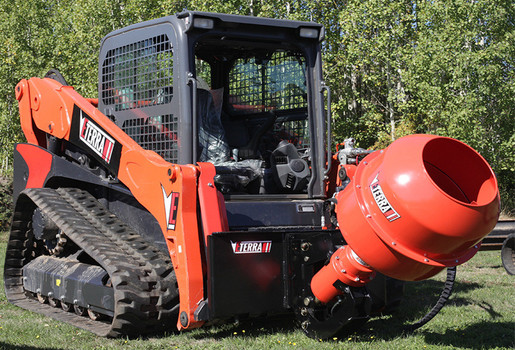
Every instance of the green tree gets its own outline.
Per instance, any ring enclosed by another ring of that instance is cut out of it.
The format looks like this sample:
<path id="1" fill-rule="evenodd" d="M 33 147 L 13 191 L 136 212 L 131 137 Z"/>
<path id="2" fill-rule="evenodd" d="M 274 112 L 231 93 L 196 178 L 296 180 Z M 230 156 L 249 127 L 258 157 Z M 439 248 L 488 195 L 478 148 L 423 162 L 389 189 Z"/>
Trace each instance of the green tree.
<path id="1" fill-rule="evenodd" d="M 451 2 L 429 1 L 420 2 L 417 7 L 417 35 L 413 53 L 413 62 L 409 70 L 409 88 L 416 103 L 414 112 L 418 132 L 428 132 L 460 139 L 479 151 L 490 163 L 498 177 L 504 202 L 510 207 L 514 208 L 515 142 L 515 104 L 515 31 L 514 27 L 515 13 L 513 1 L 474 1 L 456 0 Z"/>
<path id="2" fill-rule="evenodd" d="M 18 105 L 14 95 L 14 88 L 20 80 L 36 76 L 42 77 L 52 68 L 58 69 L 72 86 L 84 96 L 97 96 L 98 55 L 101 39 L 111 31 L 134 23 L 182 11 L 186 5 L 185 1 L 137 0 L 29 0 L 22 3 L 8 0 L 0 0 L 0 156 L 1 163 L 12 158 L 12 145 L 24 139 L 19 126 L 18 113 Z"/>
<path id="3" fill-rule="evenodd" d="M 353 134 L 364 147 L 383 147 L 398 137 L 411 133 L 432 133 L 456 138 L 467 143 L 480 152 L 491 164 L 498 177 L 505 207 L 514 209 L 515 147 L 515 108 L 514 102 L 515 80 L 515 58 L 514 3 L 509 1 L 472 1 L 464 0 L 442 1 L 370 1 L 349 1 L 317 10 L 315 17 L 328 27 L 328 37 L 325 46 L 326 75 L 336 97 L 333 106 L 337 139 Z"/>
<path id="4" fill-rule="evenodd" d="M 326 47 L 326 74 L 337 98 L 333 108 L 336 114 L 336 133 L 342 135 L 353 135 L 365 146 L 384 146 L 398 137 L 413 132 L 409 117 L 412 100 L 407 89 L 405 76 L 409 65 L 409 53 L 411 49 L 415 30 L 413 26 L 414 11 L 412 1 L 388 1 L 373 0 L 369 1 L 347 1 L 334 9 L 330 19 L 325 18 L 329 29 Z"/>
<path id="5" fill-rule="evenodd" d="M 12 143 L 23 140 L 18 121 L 17 103 L 13 91 L 18 81 L 33 76 L 42 76 L 51 68 L 58 68 L 72 86 L 85 96 L 96 97 L 98 54 L 101 38 L 111 31 L 130 24 L 179 12 L 185 9 L 321 22 L 326 28 L 326 41 L 322 44 L 326 82 L 332 88 L 335 141 L 340 141 L 349 136 L 354 136 L 362 147 L 384 147 L 397 138 L 410 133 L 432 133 L 458 138 L 478 150 L 492 165 L 498 176 L 504 200 L 508 207 L 514 208 L 515 168 L 515 132 L 515 76 L 515 4 L 508 0 L 354 0 L 332 1 L 310 0 L 230 0 L 222 2 L 211 0 L 28 0 L 22 3 L 9 0 L 0 0 L 0 160 L 12 158 Z"/>

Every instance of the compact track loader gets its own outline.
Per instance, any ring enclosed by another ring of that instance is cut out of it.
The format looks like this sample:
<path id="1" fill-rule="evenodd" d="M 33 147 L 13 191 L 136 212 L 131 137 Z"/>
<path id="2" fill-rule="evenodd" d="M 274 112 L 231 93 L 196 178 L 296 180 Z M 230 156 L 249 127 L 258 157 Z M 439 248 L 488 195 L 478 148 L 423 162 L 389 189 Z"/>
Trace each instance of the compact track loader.
<path id="1" fill-rule="evenodd" d="M 499 209 L 497 182 L 491 168 L 477 152 L 457 140 L 431 135 L 413 135 L 399 139 L 386 149 L 373 152 L 356 147 L 350 138 L 333 154 L 331 136 L 330 90 L 322 79 L 321 48 L 325 28 L 315 23 L 186 11 L 176 15 L 137 24 L 109 33 L 101 43 L 98 73 L 98 100 L 81 97 L 56 70 L 44 77 L 22 80 L 15 88 L 20 111 L 20 122 L 28 143 L 17 144 L 14 153 L 14 214 L 5 263 L 5 291 L 10 302 L 104 336 L 134 335 L 171 329 L 188 330 L 218 321 L 294 313 L 300 327 L 312 338 L 335 337 L 366 322 L 372 315 L 393 310 L 402 301 L 403 281 L 420 281 L 469 260 L 478 250 L 482 239 L 496 225 Z"/>

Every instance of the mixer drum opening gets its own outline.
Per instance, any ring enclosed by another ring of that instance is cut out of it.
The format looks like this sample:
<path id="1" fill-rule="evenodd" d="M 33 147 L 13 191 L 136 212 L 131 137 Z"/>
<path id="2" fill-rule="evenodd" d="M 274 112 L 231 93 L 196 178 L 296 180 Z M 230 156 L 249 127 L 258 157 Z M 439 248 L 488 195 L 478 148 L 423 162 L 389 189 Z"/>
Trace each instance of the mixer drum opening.
<path id="1" fill-rule="evenodd" d="M 441 191 L 458 201 L 468 204 L 477 205 L 483 205 L 490 202 L 497 194 L 496 182 L 489 166 L 483 158 L 478 153 L 468 146 L 455 140 L 447 138 L 436 138 L 429 141 L 425 146 L 423 152 L 423 160 L 425 168 L 430 178 Z"/>

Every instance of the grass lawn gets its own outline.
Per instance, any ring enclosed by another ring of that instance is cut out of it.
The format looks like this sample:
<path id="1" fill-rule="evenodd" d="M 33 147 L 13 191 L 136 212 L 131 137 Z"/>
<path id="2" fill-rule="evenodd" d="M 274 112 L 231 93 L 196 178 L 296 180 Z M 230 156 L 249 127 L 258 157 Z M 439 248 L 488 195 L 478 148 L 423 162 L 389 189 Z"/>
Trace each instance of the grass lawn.
<path id="1" fill-rule="evenodd" d="M 105 339 L 46 317 L 23 310 L 8 303 L 5 297 L 2 281 L 0 288 L 0 349 L 198 349 L 380 349 L 510 349 L 515 347 L 515 276 L 509 276 L 502 267 L 499 252 L 479 252 L 472 260 L 459 267 L 453 294 L 446 307 L 429 323 L 411 335 L 402 335 L 402 326 L 421 318 L 435 303 L 442 288 L 445 277 L 443 273 L 427 281 L 407 284 L 405 301 L 395 315 L 372 319 L 359 331 L 344 339 L 322 342 L 308 338 L 294 326 L 293 320 L 261 320 L 250 323 L 228 324 L 203 328 L 178 334 L 173 333 L 139 339 Z M 0 276 L 2 276 L 6 243 L 6 233 L 0 233 Z"/>

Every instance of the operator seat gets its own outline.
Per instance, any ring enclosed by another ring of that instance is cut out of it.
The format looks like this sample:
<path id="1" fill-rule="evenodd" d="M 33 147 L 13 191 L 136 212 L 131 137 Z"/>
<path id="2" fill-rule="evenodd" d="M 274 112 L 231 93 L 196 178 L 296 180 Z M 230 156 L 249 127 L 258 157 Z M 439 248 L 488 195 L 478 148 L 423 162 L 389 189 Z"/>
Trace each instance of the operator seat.
<path id="1" fill-rule="evenodd" d="M 215 105 L 212 93 L 204 89 L 197 89 L 198 103 L 198 160 L 201 162 L 210 162 L 214 164 L 225 162 L 230 159 L 230 148 L 226 138 L 225 131 L 221 121 L 221 108 Z"/>
<path id="2" fill-rule="evenodd" d="M 259 181 L 254 181 L 261 178 L 261 160 L 257 160 L 237 161 L 231 160 L 231 149 L 227 140 L 226 133 L 221 118 L 221 105 L 217 106 L 213 98 L 213 94 L 220 93 L 216 90 L 210 91 L 203 89 L 197 89 L 198 109 L 198 155 L 197 159 L 201 162 L 209 162 L 214 164 L 216 169 L 215 183 L 222 193 L 257 193 L 259 190 Z"/>

